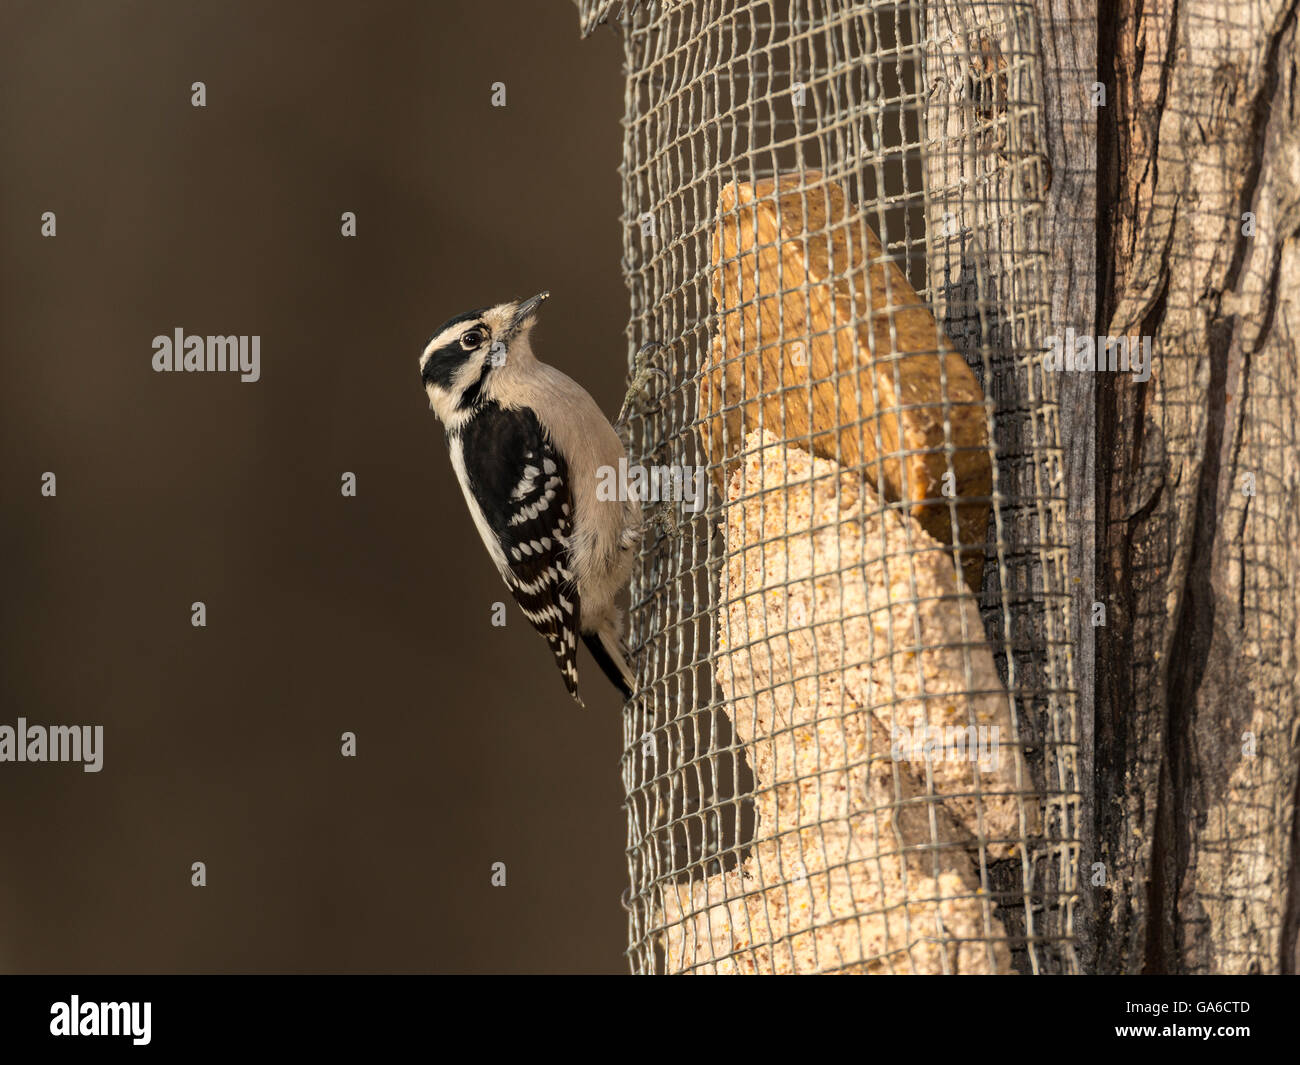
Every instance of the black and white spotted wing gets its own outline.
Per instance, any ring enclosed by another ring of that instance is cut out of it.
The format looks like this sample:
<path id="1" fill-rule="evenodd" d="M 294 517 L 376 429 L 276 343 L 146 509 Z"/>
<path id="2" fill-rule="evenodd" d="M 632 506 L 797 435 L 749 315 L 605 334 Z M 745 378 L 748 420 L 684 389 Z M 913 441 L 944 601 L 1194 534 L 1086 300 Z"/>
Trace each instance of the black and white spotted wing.
<path id="1" fill-rule="evenodd" d="M 527 618 L 547 640 L 569 692 L 577 699 L 576 649 L 581 606 L 569 562 L 568 543 L 573 517 L 567 466 L 530 410 L 504 408 L 487 402 L 450 439 L 452 459 L 479 531 L 512 593 Z"/>

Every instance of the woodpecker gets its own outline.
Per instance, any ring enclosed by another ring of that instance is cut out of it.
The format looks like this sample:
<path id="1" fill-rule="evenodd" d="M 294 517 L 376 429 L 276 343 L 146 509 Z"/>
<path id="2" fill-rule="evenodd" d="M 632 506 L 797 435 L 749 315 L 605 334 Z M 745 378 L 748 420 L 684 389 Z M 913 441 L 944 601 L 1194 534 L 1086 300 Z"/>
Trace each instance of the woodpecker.
<path id="1" fill-rule="evenodd" d="M 451 461 L 475 526 L 495 566 L 526 617 L 548 643 L 566 687 L 580 706 L 575 650 L 579 634 L 598 666 L 627 699 L 635 684 L 616 598 L 626 583 L 643 530 L 639 501 L 598 499 L 599 470 L 617 466 L 626 453 L 621 439 L 590 395 L 570 377 L 535 358 L 530 337 L 547 291 L 528 299 L 469 311 L 444 322 L 424 348 L 419 361 L 422 381 L 433 412 L 443 424 Z"/>

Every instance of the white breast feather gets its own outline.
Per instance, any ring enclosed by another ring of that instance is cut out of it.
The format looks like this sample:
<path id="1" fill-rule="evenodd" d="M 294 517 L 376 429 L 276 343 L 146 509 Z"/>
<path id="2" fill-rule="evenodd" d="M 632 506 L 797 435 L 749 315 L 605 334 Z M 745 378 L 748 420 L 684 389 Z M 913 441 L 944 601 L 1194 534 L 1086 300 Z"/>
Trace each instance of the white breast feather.
<path id="1" fill-rule="evenodd" d="M 451 461 L 469 510 L 482 540 L 498 570 L 503 576 L 509 572 L 508 565 L 502 547 L 488 524 L 480 507 L 472 492 L 465 464 L 463 441 L 460 437 L 455 437 L 450 447 Z"/>

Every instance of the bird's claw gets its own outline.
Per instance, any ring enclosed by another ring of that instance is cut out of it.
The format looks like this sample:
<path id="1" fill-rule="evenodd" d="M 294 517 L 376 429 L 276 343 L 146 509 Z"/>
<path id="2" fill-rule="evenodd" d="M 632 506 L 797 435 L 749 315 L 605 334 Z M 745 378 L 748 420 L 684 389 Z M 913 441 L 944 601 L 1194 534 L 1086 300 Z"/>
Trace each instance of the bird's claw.
<path id="1" fill-rule="evenodd" d="M 648 365 L 648 357 L 665 346 L 657 342 L 649 342 L 639 349 L 633 365 L 633 376 L 619 412 L 616 426 L 620 427 L 625 426 L 630 415 L 645 409 L 639 401 L 646 397 L 648 387 L 654 377 L 659 377 L 663 379 L 665 387 L 671 383 L 671 378 L 664 370 Z"/>
<path id="2" fill-rule="evenodd" d="M 665 500 L 649 508 L 644 519 L 646 525 L 658 528 L 667 538 L 675 535 L 682 527 L 678 516 L 676 502 Z"/>

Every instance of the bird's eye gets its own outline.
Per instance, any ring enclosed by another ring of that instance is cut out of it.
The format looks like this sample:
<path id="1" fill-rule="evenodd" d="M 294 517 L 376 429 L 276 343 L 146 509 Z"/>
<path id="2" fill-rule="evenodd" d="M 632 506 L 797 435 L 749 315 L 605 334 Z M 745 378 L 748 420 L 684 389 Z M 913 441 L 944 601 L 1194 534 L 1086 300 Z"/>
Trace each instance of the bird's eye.
<path id="1" fill-rule="evenodd" d="M 462 338 L 462 344 L 466 350 L 474 350 L 484 342 L 485 336 L 481 330 L 474 329 L 467 332 Z"/>

